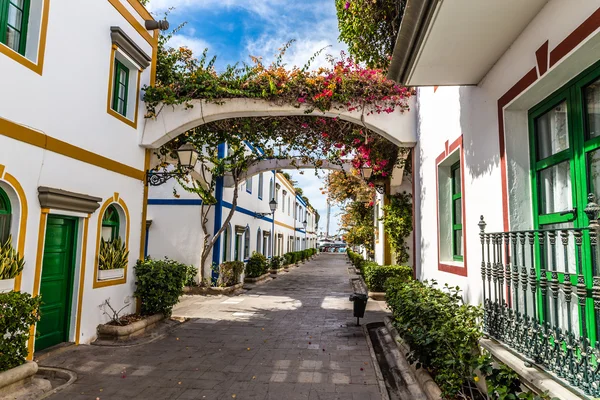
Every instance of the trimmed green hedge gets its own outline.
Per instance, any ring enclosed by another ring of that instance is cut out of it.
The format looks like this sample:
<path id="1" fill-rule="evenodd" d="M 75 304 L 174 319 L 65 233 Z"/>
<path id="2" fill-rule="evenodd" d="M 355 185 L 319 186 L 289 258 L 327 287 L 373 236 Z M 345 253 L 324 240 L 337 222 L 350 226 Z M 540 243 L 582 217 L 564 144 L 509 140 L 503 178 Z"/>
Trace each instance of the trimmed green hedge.
<path id="1" fill-rule="evenodd" d="M 438 289 L 435 282 L 431 283 L 412 280 L 407 281 L 402 278 L 391 278 L 386 284 L 386 300 L 393 314 L 394 325 L 400 335 L 410 347 L 411 351 L 408 355 L 408 361 L 416 364 L 417 368 L 424 368 L 431 372 L 435 382 L 441 387 L 443 398 L 458 398 L 466 380 L 472 379 L 474 370 L 478 367 L 478 342 L 482 335 L 481 323 L 483 316 L 482 307 L 464 304 L 459 287 L 446 287 L 442 290 Z"/>
<path id="2" fill-rule="evenodd" d="M 407 266 L 393 265 L 381 266 L 373 262 L 364 262 L 362 270 L 364 279 L 370 291 L 377 292 L 381 292 L 385 291 L 385 285 L 387 280 L 391 278 L 399 278 L 405 281 L 412 279 L 413 273 L 412 268 Z"/>
<path id="3" fill-rule="evenodd" d="M 221 264 L 219 270 L 219 286 L 224 287 L 230 287 L 235 285 L 240 282 L 240 278 L 244 270 L 245 266 L 242 261 L 228 261 Z"/>
<path id="4" fill-rule="evenodd" d="M 278 256 L 274 256 L 270 259 L 269 268 L 272 269 L 278 269 L 282 268 L 284 261 L 284 257 Z"/>
<path id="5" fill-rule="evenodd" d="M 366 262 L 361 255 L 348 249 L 347 252 L 350 261 L 356 268 L 361 269 L 364 263 Z"/>
<path id="6" fill-rule="evenodd" d="M 188 266 L 173 260 L 167 258 L 160 260 L 148 258 L 144 260 L 138 260 L 135 267 L 136 278 L 137 278 L 135 295 L 141 300 L 141 315 L 152 315 L 158 313 L 164 313 L 167 317 L 171 315 L 172 309 L 177 302 L 179 298 L 183 293 L 183 287 L 188 276 Z"/>
<path id="7" fill-rule="evenodd" d="M 248 260 L 246 267 L 246 277 L 252 278 L 256 278 L 266 273 L 268 268 L 268 265 L 266 257 L 260 253 L 254 252 Z"/>

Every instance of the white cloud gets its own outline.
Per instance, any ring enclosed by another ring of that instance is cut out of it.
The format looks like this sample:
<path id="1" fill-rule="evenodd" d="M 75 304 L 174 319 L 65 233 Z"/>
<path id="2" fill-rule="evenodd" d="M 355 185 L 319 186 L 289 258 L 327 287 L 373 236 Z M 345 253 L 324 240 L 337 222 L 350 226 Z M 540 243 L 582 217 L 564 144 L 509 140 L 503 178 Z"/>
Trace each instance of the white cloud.
<path id="1" fill-rule="evenodd" d="M 175 34 L 168 43 L 169 46 L 174 48 L 185 47 L 191 49 L 193 53 L 196 57 L 200 57 L 205 48 L 210 48 L 210 45 L 205 41 L 196 37 L 180 34 Z"/>

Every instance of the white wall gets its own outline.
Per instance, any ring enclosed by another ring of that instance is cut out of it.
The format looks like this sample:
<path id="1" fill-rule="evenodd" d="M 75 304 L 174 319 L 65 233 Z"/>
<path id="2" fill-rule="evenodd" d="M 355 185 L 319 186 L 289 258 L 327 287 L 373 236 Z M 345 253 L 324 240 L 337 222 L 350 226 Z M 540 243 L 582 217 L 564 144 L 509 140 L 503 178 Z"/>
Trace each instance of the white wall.
<path id="1" fill-rule="evenodd" d="M 481 298 L 480 249 L 478 221 L 482 214 L 485 218 L 488 232 L 503 230 L 502 197 L 502 181 L 500 167 L 497 103 L 499 98 L 536 65 L 535 51 L 548 39 L 550 51 L 595 11 L 599 5 L 596 1 L 577 0 L 572 2 L 553 0 L 548 3 L 496 64 L 477 87 L 460 87 L 419 88 L 418 93 L 418 130 L 419 142 L 416 148 L 415 183 L 416 256 L 417 276 L 423 279 L 433 279 L 466 289 L 465 298 L 475 304 Z M 512 104 L 505 116 L 509 191 L 510 224 L 515 228 L 531 227 L 531 209 L 528 154 L 529 150 L 525 111 L 550 94 L 598 59 L 598 52 L 592 52 L 585 44 L 557 65 Z M 464 172 L 465 221 L 463 228 L 466 233 L 466 249 L 468 276 L 464 277 L 438 270 L 438 251 L 437 204 L 436 159 L 445 149 L 447 140 L 451 145 L 461 134 L 464 147 Z M 587 39 L 586 43 L 598 42 L 597 32 Z"/>

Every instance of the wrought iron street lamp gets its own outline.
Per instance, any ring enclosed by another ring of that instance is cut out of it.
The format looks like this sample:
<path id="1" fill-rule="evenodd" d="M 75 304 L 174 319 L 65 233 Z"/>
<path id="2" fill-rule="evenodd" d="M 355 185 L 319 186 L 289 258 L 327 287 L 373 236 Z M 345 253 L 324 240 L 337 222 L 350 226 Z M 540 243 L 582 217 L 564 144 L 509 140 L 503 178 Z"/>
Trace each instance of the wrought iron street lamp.
<path id="1" fill-rule="evenodd" d="M 199 154 L 194 145 L 187 143 L 177 149 L 177 153 L 178 163 L 174 171 L 168 171 L 158 172 L 150 170 L 146 172 L 146 180 L 149 185 L 154 186 L 158 186 L 163 184 L 173 177 L 182 177 L 188 174 L 192 170 L 193 170 L 198 160 L 198 156 Z"/>
<path id="2" fill-rule="evenodd" d="M 306 231 L 307 225 L 307 220 L 305 219 L 302 224 L 303 224 L 305 236 L 304 250 L 305 249 L 307 248 L 307 229 Z"/>
<path id="3" fill-rule="evenodd" d="M 277 208 L 277 202 L 273 197 L 272 199 L 269 203 L 270 212 L 266 213 L 262 213 L 256 212 L 255 214 L 255 218 L 264 217 L 274 213 Z"/>

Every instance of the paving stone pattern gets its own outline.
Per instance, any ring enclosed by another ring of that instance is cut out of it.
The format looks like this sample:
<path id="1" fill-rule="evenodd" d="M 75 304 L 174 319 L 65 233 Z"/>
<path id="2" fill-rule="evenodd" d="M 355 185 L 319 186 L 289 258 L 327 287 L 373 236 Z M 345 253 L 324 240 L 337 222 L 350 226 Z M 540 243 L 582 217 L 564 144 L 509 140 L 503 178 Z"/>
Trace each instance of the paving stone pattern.
<path id="1" fill-rule="evenodd" d="M 109 348 L 94 346 L 78 346 L 45 359 L 42 364 L 71 369 L 78 373 L 79 379 L 65 391 L 56 394 L 50 399 L 154 399 L 246 399 L 293 400 L 298 399 L 321 400 L 360 400 L 381 399 L 374 369 L 362 327 L 357 327 L 348 298 L 351 291 L 345 255 L 321 254 L 314 260 L 280 275 L 272 281 L 258 285 L 238 296 L 184 296 L 172 314 L 192 319 L 170 332 L 164 339 L 133 347 Z M 382 302 L 369 301 L 366 322 L 383 320 L 385 310 Z"/>

